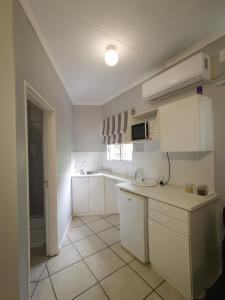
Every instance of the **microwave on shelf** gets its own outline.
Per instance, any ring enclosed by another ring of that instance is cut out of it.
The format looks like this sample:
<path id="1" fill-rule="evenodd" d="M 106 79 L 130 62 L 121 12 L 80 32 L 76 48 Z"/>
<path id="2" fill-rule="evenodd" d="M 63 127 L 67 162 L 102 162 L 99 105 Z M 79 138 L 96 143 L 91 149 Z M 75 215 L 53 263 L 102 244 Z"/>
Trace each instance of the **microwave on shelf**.
<path id="1" fill-rule="evenodd" d="M 139 140 L 147 140 L 152 138 L 153 131 L 153 127 L 154 125 L 153 121 L 146 121 L 144 122 L 132 125 L 131 128 L 131 133 L 132 141 Z"/>

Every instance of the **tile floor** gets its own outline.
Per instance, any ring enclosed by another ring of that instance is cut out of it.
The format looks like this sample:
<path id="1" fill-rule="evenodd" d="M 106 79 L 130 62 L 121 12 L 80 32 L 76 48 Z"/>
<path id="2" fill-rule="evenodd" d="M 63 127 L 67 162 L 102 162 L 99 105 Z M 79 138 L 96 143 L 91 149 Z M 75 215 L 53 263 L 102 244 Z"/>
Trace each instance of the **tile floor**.
<path id="1" fill-rule="evenodd" d="M 113 215 L 76 217 L 72 219 L 71 225 L 66 238 L 61 249 L 60 255 L 52 258 L 36 257 L 32 258 L 31 265 L 31 279 L 30 288 L 32 300 L 105 300 L 109 299 L 114 300 L 140 300 L 144 299 L 149 300 L 186 300 L 182 296 L 156 273 L 149 265 L 145 266 L 138 261 L 124 249 L 120 246 L 119 223 L 119 215 L 115 214 Z"/>

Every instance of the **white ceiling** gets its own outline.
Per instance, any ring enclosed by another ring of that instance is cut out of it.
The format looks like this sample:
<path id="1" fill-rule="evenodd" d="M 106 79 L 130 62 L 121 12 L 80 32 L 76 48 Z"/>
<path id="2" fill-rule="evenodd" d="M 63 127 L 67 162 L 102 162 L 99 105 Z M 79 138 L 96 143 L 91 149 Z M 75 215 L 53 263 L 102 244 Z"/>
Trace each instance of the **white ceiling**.
<path id="1" fill-rule="evenodd" d="M 48 44 L 64 84 L 74 104 L 103 104 L 146 77 L 154 67 L 171 58 L 203 38 L 223 24 L 225 15 L 225 0 L 219 0 L 87 0 L 30 0 L 31 7 L 38 22 L 43 35 Z M 105 47 L 111 43 L 117 47 L 120 59 L 118 65 L 112 68 L 105 65 L 104 60 Z"/>

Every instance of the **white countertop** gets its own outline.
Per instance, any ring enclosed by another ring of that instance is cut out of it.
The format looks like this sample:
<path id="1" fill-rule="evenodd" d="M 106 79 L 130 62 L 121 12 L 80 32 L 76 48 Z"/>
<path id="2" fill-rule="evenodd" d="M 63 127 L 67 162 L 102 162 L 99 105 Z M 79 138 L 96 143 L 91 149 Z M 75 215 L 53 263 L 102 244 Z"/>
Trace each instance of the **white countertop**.
<path id="1" fill-rule="evenodd" d="M 152 187 L 147 187 L 135 186 L 130 182 L 121 183 L 117 184 L 118 188 L 149 198 L 162 202 L 175 206 L 188 211 L 193 211 L 214 201 L 218 200 L 218 194 L 213 194 L 206 196 L 201 196 L 194 194 L 186 193 L 183 188 L 175 186 L 169 185 L 163 187 L 159 185 Z"/>
<path id="2" fill-rule="evenodd" d="M 76 173 L 72 175 L 72 179 L 73 177 L 80 178 L 85 177 L 89 177 L 104 176 L 104 177 L 113 179 L 119 181 L 123 181 L 125 182 L 133 180 L 131 176 L 128 176 L 120 174 L 108 172 L 99 172 L 101 173 L 89 174 L 84 174 Z"/>

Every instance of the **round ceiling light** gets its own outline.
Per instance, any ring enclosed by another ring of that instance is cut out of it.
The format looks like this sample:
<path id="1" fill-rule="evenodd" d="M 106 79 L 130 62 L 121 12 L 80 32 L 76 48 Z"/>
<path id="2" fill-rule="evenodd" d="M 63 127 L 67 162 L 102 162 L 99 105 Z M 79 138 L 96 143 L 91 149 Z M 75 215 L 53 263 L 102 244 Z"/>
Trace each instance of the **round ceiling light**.
<path id="1" fill-rule="evenodd" d="M 118 54 L 116 50 L 116 47 L 111 45 L 107 47 L 105 54 L 105 63 L 109 66 L 111 67 L 116 65 L 117 64 L 119 59 Z"/>

